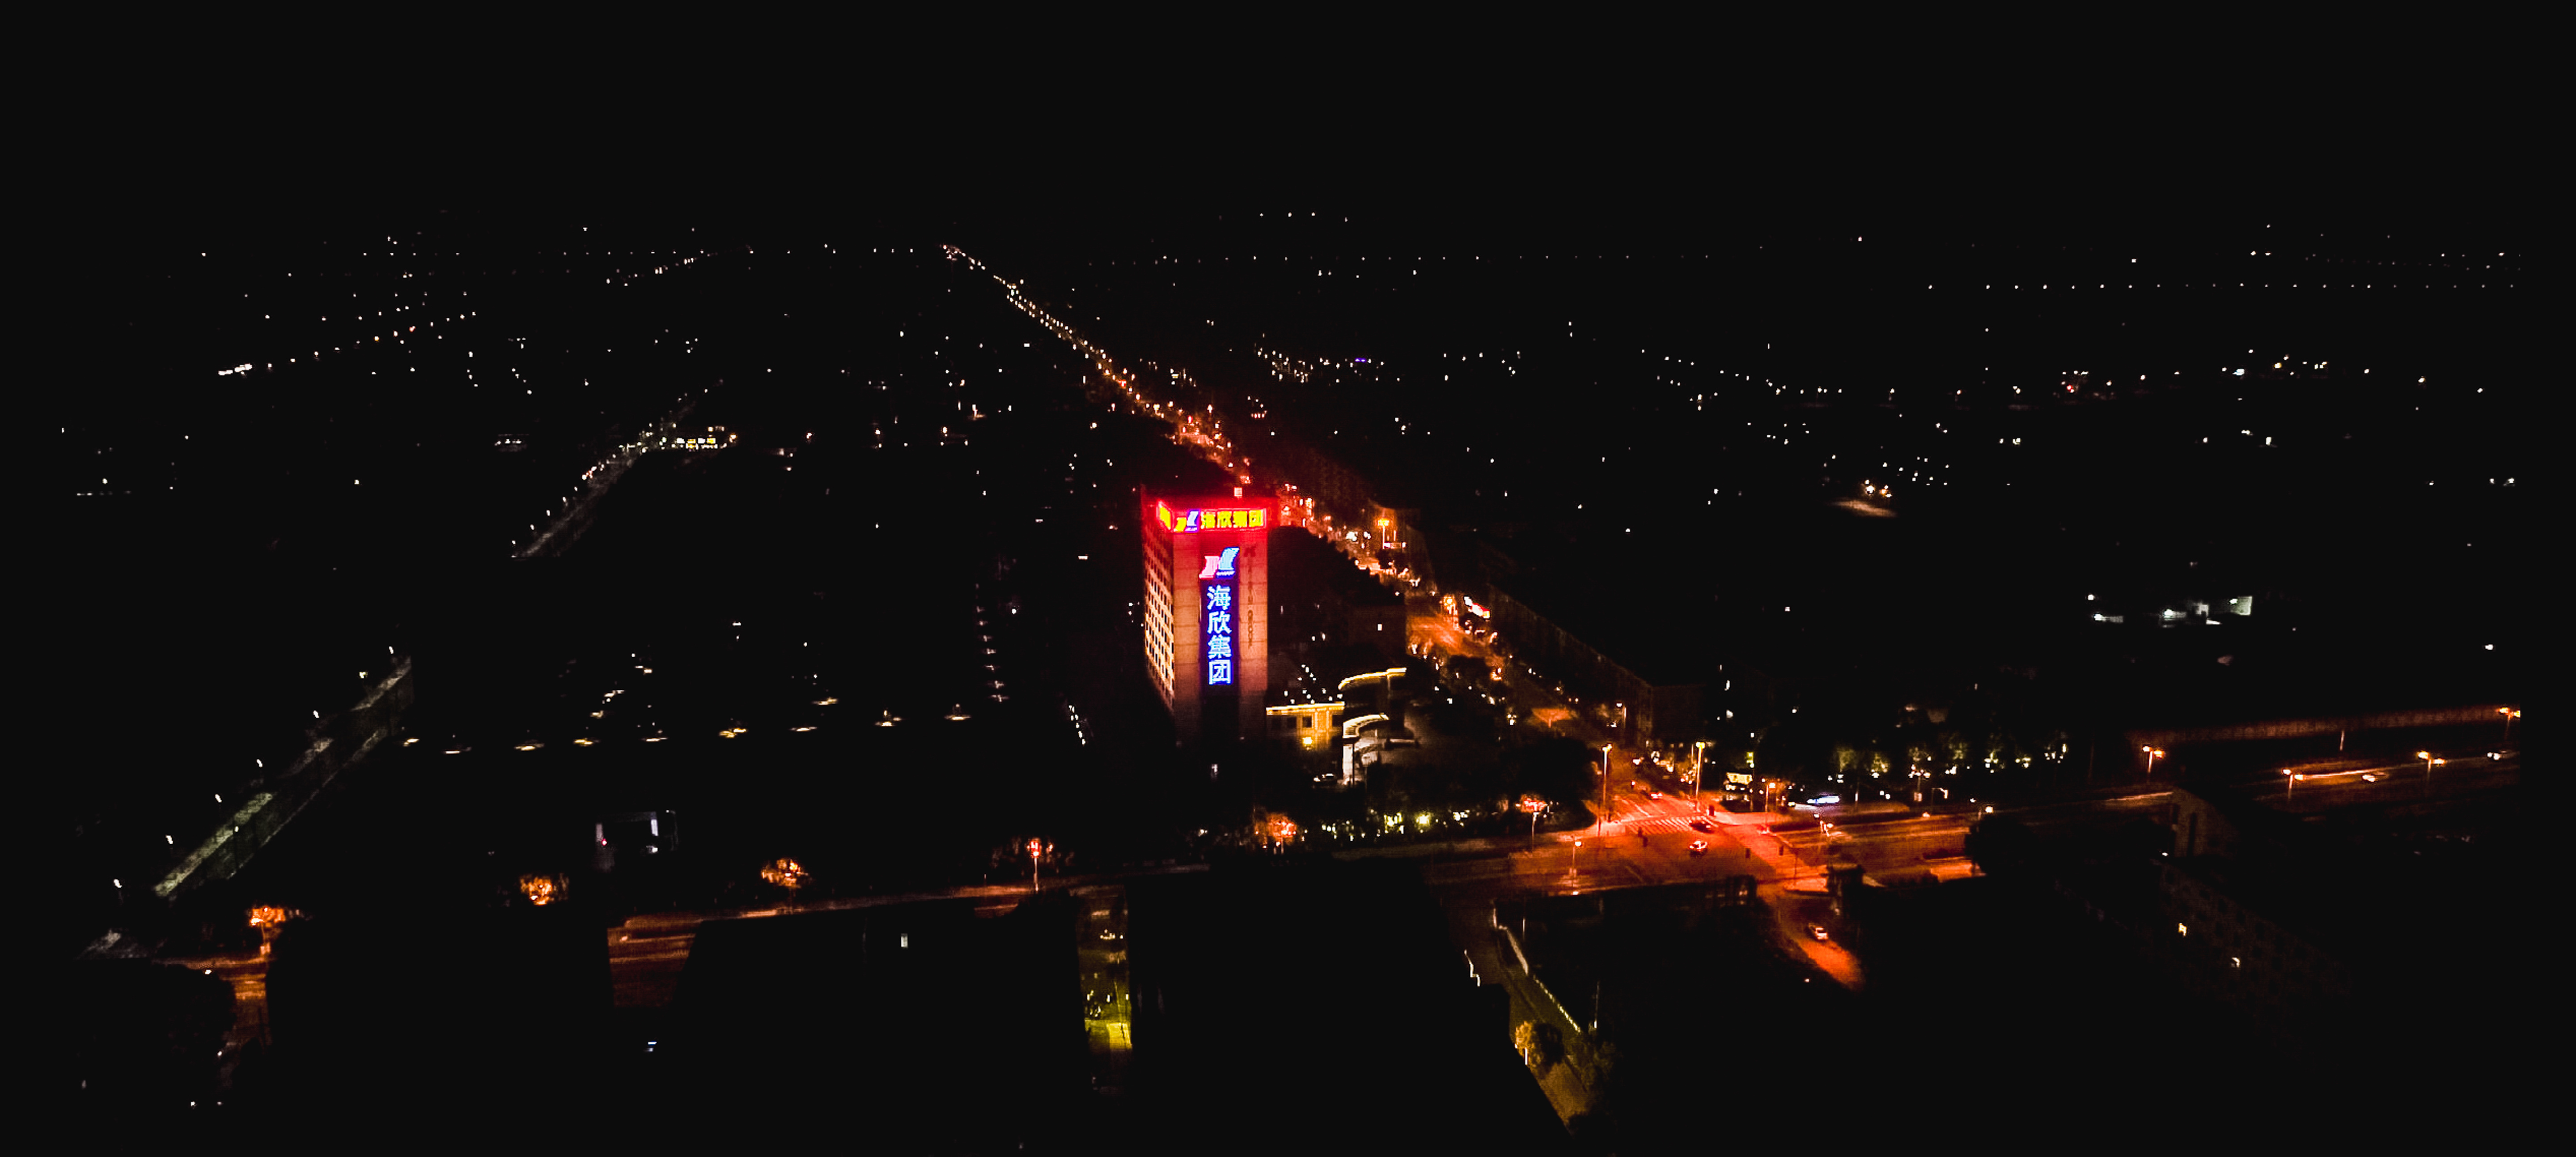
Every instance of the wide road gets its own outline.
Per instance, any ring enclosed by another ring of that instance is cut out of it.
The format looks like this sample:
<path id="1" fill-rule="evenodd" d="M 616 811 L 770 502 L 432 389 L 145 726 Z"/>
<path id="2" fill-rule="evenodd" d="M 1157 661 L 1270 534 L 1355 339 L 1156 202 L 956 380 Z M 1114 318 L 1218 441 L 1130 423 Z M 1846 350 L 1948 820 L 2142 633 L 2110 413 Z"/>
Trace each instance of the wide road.
<path id="1" fill-rule="evenodd" d="M 2402 804 L 2431 797 L 2449 797 L 2510 787 L 2520 779 L 2518 750 L 2432 756 L 2441 762 L 2428 766 L 2424 759 L 2339 761 L 2277 769 L 2280 778 L 2253 796 L 2264 805 L 2303 815 L 2342 807 Z"/>
<path id="2" fill-rule="evenodd" d="M 1822 866 L 1762 830 L 1769 816 L 1701 815 L 1682 800 L 1622 794 L 1614 797 L 1615 820 L 1579 831 L 1542 833 L 1534 850 L 1514 851 L 1503 859 L 1443 864 L 1426 873 L 1432 885 L 1450 893 L 1452 910 L 1485 911 L 1493 898 L 1515 893 L 1578 894 L 1584 891 L 1751 876 L 1759 895 L 1780 922 L 1780 937 L 1840 983 L 1857 988 L 1862 981 L 1859 962 L 1834 939 L 1817 940 L 1809 928 L 1833 926 Z M 1475 929 L 1452 929 L 1468 945 Z M 1704 832 L 1690 827 L 1694 819 L 1708 827 Z M 1690 845 L 1704 845 L 1695 856 Z"/>
<path id="3" fill-rule="evenodd" d="M 934 900 L 966 898 L 975 900 L 979 916 L 1009 912 L 1030 894 L 1026 884 L 961 887 L 913 894 L 844 898 L 754 909 L 654 913 L 634 916 L 603 933 L 615 1008 L 662 1007 L 672 1002 L 699 926 L 711 920 L 758 918 L 799 913 L 841 910 Z M 269 959 L 261 954 L 245 954 L 169 960 L 173 964 L 204 970 L 231 983 L 236 995 L 236 1023 L 226 1042 L 227 1054 L 266 1035 L 266 979 Z M 1050 891 L 1068 887 L 1083 889 L 1131 877 L 1205 871 L 1205 864 L 1182 864 L 1167 867 L 1043 881 Z M 1123 940 L 1123 904 L 1117 924 L 1105 925 Z M 1116 1003 L 1124 1005 L 1123 969 L 1119 976 Z M 1086 933 L 1096 935 L 1103 927 L 1086 925 Z"/>
<path id="4" fill-rule="evenodd" d="M 1780 935 L 1820 969 L 1847 987 L 1859 988 L 1865 979 L 1859 959 L 1842 947 L 1841 920 L 1827 891 L 1827 866 L 1849 862 L 1880 878 L 1919 873 L 1946 880 L 1977 873 L 1964 854 L 1965 836 L 1985 807 L 1938 808 L 1927 811 L 1874 811 L 1836 818 L 1845 809 L 1825 808 L 1820 815 L 1733 814 L 1669 794 L 1641 793 L 1622 786 L 1613 794 L 1609 819 L 1578 831 L 1543 833 L 1532 850 L 1512 852 L 1503 862 L 1477 861 L 1440 866 L 1431 873 L 1435 886 L 1469 888 L 1482 897 L 1513 892 L 1567 893 L 1749 875 L 1779 924 Z M 2006 811 L 2036 824 L 2126 812 L 2148 814 L 2166 801 L 2165 791 L 2149 789 Z"/>

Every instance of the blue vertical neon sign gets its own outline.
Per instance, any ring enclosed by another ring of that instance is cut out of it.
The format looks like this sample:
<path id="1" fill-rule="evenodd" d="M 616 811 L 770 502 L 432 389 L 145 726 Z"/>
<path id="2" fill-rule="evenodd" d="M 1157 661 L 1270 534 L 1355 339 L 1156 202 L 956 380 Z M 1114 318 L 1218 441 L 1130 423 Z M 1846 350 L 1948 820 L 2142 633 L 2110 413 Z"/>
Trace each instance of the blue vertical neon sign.
<path id="1" fill-rule="evenodd" d="M 1234 684 L 1235 645 L 1237 616 L 1235 572 L 1232 564 L 1235 550 L 1229 547 L 1221 558 L 1210 557 L 1210 576 L 1201 582 L 1206 686 L 1226 686 Z"/>
<path id="2" fill-rule="evenodd" d="M 1209 686 L 1231 685 L 1234 681 L 1236 603 L 1234 597 L 1236 589 L 1235 583 L 1229 579 L 1209 582 L 1203 585 L 1203 624 L 1205 631 L 1206 681 Z"/>

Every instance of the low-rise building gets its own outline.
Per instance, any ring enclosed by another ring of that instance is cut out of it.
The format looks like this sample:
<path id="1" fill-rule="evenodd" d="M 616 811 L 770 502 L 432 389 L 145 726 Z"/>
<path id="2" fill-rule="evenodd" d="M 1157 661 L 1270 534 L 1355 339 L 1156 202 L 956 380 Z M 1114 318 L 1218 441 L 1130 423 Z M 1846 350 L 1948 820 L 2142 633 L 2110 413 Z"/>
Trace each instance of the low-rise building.
<path id="1" fill-rule="evenodd" d="M 1275 646 L 1303 653 L 1316 649 L 1363 647 L 1390 661 L 1402 654 L 1406 640 L 1404 597 L 1357 570 L 1349 559 L 1328 544 L 1308 534 L 1282 533 L 1272 539 L 1272 592 L 1278 617 L 1270 633 Z"/>
<path id="2" fill-rule="evenodd" d="M 1672 616 L 1633 614 L 1633 605 L 1612 613 L 1587 613 L 1592 595 L 1524 577 L 1492 585 L 1494 629 L 1507 641 L 1515 658 L 1564 683 L 1564 694 L 1580 699 L 1596 720 L 1628 741 L 1649 744 L 1690 742 L 1702 734 L 1705 681 L 1687 653 L 1692 641 L 1672 628 Z"/>

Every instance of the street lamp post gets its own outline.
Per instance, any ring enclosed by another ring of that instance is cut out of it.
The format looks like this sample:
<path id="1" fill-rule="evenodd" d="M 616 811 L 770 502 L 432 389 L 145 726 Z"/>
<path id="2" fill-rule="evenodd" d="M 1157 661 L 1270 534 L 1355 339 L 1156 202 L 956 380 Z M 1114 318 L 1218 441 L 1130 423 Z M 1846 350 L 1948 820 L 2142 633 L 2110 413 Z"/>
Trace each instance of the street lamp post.
<path id="1" fill-rule="evenodd" d="M 2151 746 L 2147 746 L 2140 749 L 2147 754 L 2147 775 L 2151 777 L 2153 773 L 2153 764 L 2156 759 L 2166 754 L 2163 750 Z"/>
<path id="2" fill-rule="evenodd" d="M 1596 817 L 1596 836 L 1606 833 L 1606 820 L 1610 811 L 1611 799 L 1611 768 L 1610 757 L 1612 749 L 1612 744 L 1604 744 L 1603 749 L 1602 778 L 1602 796 L 1600 813 Z"/>
<path id="3" fill-rule="evenodd" d="M 2507 707 L 2498 709 L 2500 715 L 2504 716 L 2504 741 L 2510 743 L 2510 730 L 2512 721 L 2521 714 L 2520 710 Z"/>
<path id="4" fill-rule="evenodd" d="M 2426 781 L 2428 792 L 2430 787 L 2434 766 L 2448 762 L 2447 760 L 2434 757 L 2429 751 L 2417 751 L 2416 756 L 2425 761 L 2426 771 Z"/>
<path id="5" fill-rule="evenodd" d="M 1040 891 L 1039 877 L 1040 857 L 1043 850 L 1043 845 L 1041 840 L 1033 838 L 1025 845 L 1031 858 L 1032 874 L 1032 894 Z"/>
<path id="6" fill-rule="evenodd" d="M 1524 794 L 1516 806 L 1530 816 L 1529 850 L 1535 851 L 1535 829 L 1539 816 L 1547 807 L 1547 802 L 1534 795 Z"/>

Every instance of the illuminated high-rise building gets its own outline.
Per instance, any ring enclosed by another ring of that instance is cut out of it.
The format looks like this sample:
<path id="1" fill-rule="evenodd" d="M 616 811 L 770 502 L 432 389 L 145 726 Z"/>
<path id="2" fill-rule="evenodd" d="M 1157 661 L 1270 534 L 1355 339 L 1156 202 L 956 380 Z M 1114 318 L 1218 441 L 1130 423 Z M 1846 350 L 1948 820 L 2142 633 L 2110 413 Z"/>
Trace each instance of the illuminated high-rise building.
<path id="1" fill-rule="evenodd" d="M 1238 496 L 1229 498 L 1191 498 L 1145 495 L 1142 525 L 1145 551 L 1144 639 L 1149 676 L 1172 715 L 1180 743 L 1262 735 L 1264 696 L 1269 686 L 1267 536 L 1278 515 L 1272 502 Z"/>

